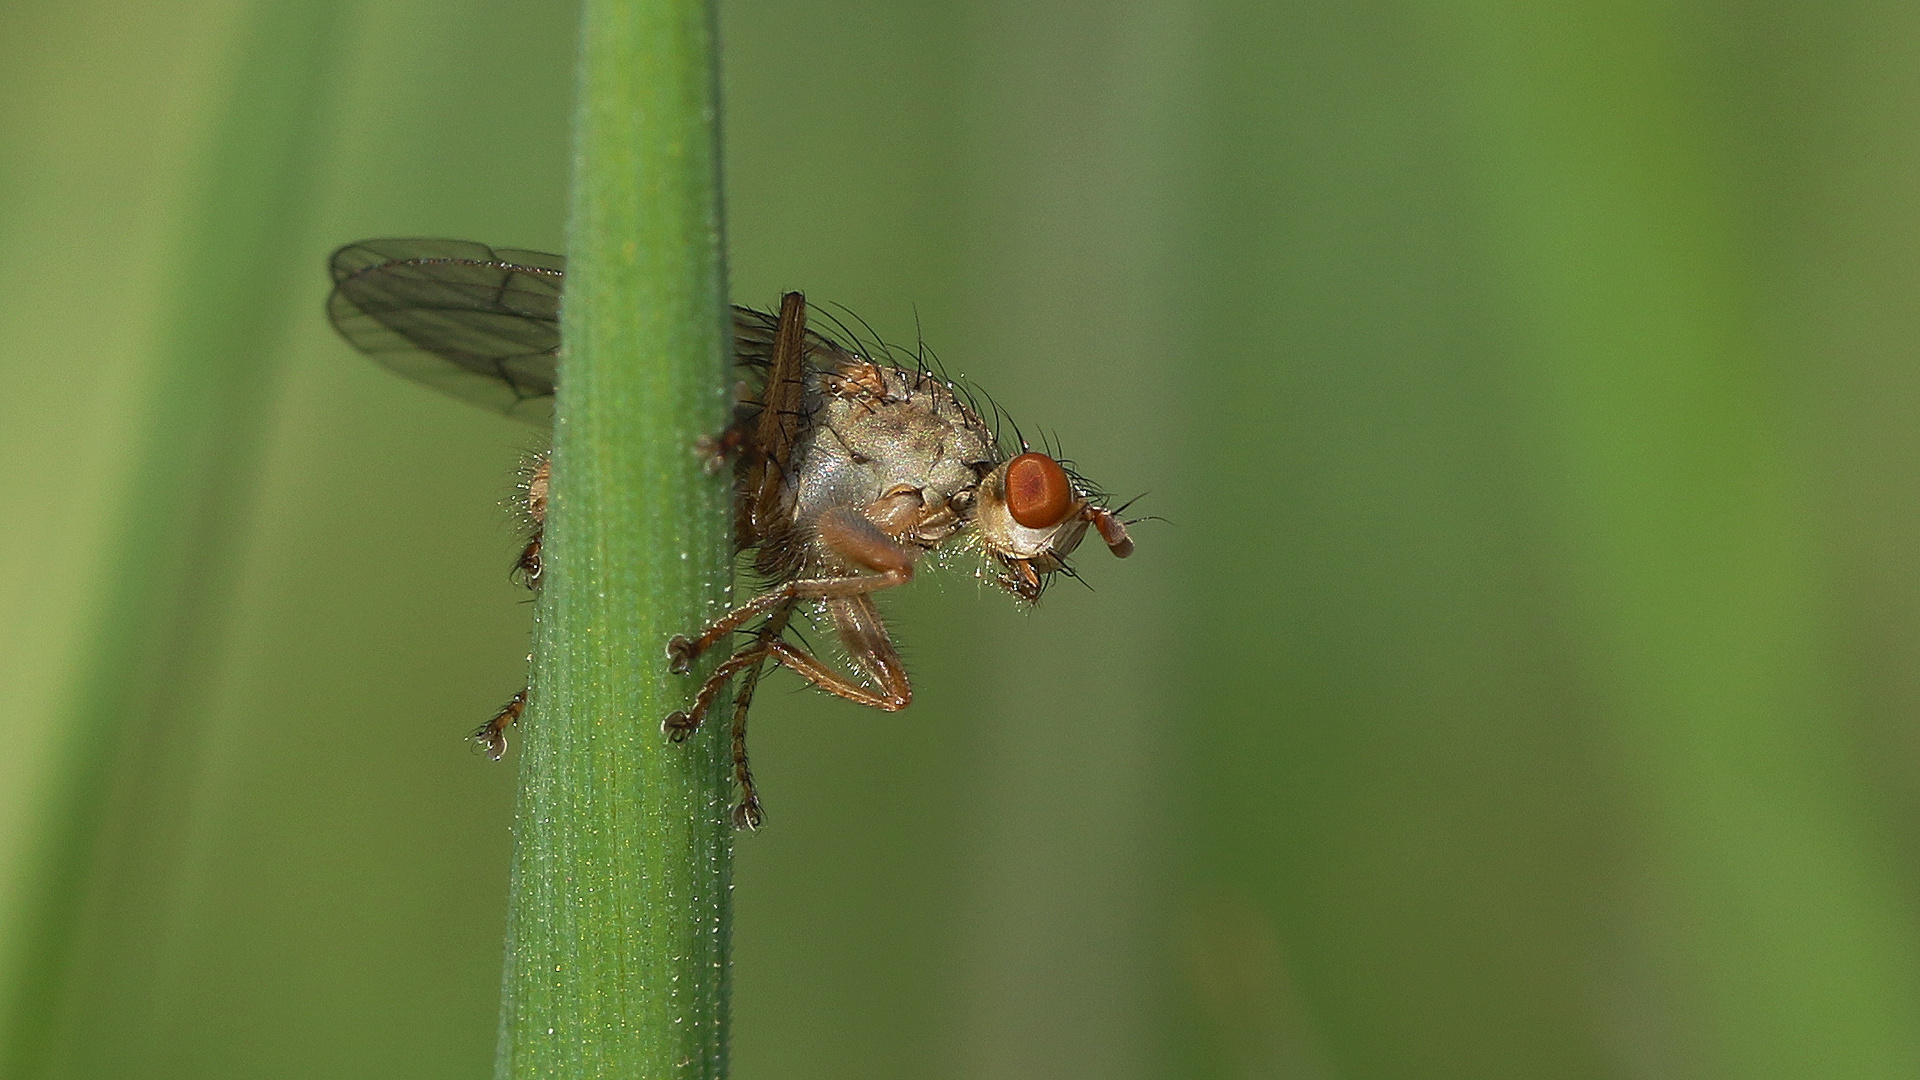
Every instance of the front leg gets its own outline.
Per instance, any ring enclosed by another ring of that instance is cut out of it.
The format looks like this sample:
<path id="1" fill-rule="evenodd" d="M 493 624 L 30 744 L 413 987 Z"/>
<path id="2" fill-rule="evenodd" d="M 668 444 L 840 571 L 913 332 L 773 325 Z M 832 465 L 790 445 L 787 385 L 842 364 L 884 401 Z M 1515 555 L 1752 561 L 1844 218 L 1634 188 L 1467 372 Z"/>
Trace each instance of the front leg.
<path id="1" fill-rule="evenodd" d="M 911 686 L 904 666 L 868 596 L 828 600 L 829 611 L 853 661 L 881 685 L 878 692 L 859 685 L 804 650 L 780 638 L 791 608 L 779 610 L 767 628 L 757 631 L 755 641 L 732 654 L 704 680 L 688 710 L 669 713 L 662 725 L 672 742 L 684 742 L 698 729 L 721 691 L 733 677 L 747 671 L 749 683 L 757 682 L 759 668 L 771 658 L 824 690 L 863 705 L 887 711 L 903 710 L 911 701 Z M 744 771 L 744 714 L 736 718 L 736 764 Z"/>
<path id="2" fill-rule="evenodd" d="M 889 712 L 903 709 L 911 703 L 912 692 L 908 676 L 896 653 L 891 658 L 891 662 L 882 668 L 881 691 L 876 692 L 854 682 L 811 654 L 784 641 L 775 641 L 769 647 L 775 659 L 821 689 L 859 704 Z"/>
<path id="3" fill-rule="evenodd" d="M 829 600 L 852 597 L 909 583 L 917 553 L 889 537 L 852 507 L 836 507 L 823 513 L 817 521 L 817 541 L 844 564 L 870 571 L 846 576 L 806 578 L 785 582 L 715 620 L 696 637 L 674 636 L 667 645 L 670 671 L 684 675 L 699 656 L 749 621 L 784 604 L 802 600 Z"/>

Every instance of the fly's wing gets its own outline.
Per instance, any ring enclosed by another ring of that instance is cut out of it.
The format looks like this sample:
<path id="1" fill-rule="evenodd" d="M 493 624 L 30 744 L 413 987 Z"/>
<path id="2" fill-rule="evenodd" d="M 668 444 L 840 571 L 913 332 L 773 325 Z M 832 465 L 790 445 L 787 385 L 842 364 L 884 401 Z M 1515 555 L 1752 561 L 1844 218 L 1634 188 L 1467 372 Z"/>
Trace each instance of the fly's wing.
<path id="1" fill-rule="evenodd" d="M 550 424 L 560 337 L 559 320 L 564 262 L 561 256 L 440 239 L 377 239 L 346 245 L 333 254 L 330 267 L 335 286 L 328 305 L 332 325 L 354 346 L 404 376 L 483 407 L 535 425 Z"/>
<path id="2" fill-rule="evenodd" d="M 762 410 L 757 419 L 753 445 L 758 462 L 752 462 L 749 492 L 756 520 L 768 521 L 778 508 L 803 409 L 807 369 L 806 304 L 801 292 L 785 293 L 775 329 L 766 383 L 762 395 Z"/>
<path id="3" fill-rule="evenodd" d="M 839 369 L 856 361 L 855 354 L 807 325 L 807 305 L 801 292 L 785 293 L 778 315 L 736 305 L 734 315 L 736 363 L 761 373 L 756 415 L 752 417 L 744 464 L 745 473 L 741 489 L 749 527 L 757 533 L 779 518 L 790 460 L 806 421 L 806 393 L 808 377 L 814 371 Z"/>
<path id="4" fill-rule="evenodd" d="M 781 319 L 780 313 L 765 311 L 736 304 L 733 309 L 736 353 L 736 361 L 739 366 L 770 373 L 777 361 L 776 356 Z M 861 355 L 809 326 L 804 330 L 805 364 L 809 370 L 830 370 Z M 803 307 L 801 322 L 805 323 L 805 311 Z"/>

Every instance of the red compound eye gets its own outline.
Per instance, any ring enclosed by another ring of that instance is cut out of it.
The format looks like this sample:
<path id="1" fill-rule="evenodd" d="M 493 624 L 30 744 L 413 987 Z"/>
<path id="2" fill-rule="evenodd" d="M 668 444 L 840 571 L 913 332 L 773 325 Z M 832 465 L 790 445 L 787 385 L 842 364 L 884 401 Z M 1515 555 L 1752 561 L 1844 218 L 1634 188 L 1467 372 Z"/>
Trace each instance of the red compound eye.
<path id="1" fill-rule="evenodd" d="M 1015 521 L 1026 528 L 1041 529 L 1057 526 L 1072 512 L 1074 501 L 1073 492 L 1068 478 L 1059 464 L 1045 454 L 1029 452 L 1014 458 L 1009 464 L 1007 474 L 1007 505 Z"/>

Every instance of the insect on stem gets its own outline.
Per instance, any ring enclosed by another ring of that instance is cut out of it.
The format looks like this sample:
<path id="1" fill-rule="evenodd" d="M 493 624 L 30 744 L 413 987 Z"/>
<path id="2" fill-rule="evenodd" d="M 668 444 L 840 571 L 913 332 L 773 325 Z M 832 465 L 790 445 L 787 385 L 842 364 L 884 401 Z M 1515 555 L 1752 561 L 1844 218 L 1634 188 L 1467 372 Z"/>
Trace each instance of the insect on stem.
<path id="1" fill-rule="evenodd" d="M 1127 528 L 1099 489 L 1078 477 L 1048 434 L 1037 453 L 990 395 L 992 423 L 983 417 L 971 392 L 934 370 L 922 339 L 906 367 L 859 316 L 867 342 L 829 314 L 847 344 L 812 329 L 804 294 L 788 292 L 776 313 L 734 308 L 735 360 L 743 375 L 731 424 L 698 445 L 711 473 L 733 463 L 736 545 L 749 554 L 762 589 L 747 602 L 666 644 L 668 670 L 687 675 L 701 655 L 747 635 L 703 680 L 686 708 L 664 717 L 662 728 L 675 743 L 692 737 L 728 683 L 736 683 L 731 731 L 734 774 L 742 795 L 733 822 L 754 829 L 764 820 L 746 755 L 747 714 L 767 665 L 784 666 L 822 690 L 867 706 L 893 712 L 911 703 L 911 681 L 873 597 L 911 581 L 920 557 L 952 542 L 969 541 L 983 554 L 982 575 L 1029 604 L 1038 599 L 1055 573 L 1078 577 L 1066 561 L 1090 528 L 1118 558 L 1134 550 Z M 550 423 L 560 344 L 559 314 L 565 265 L 559 256 L 443 239 L 364 240 L 333 253 L 330 319 L 349 343 L 410 378 L 532 424 Z M 524 509 L 533 529 L 514 570 L 529 589 L 539 587 L 550 462 L 538 455 L 526 470 Z M 798 636 L 792 617 L 801 606 L 818 607 L 847 654 L 851 675 L 821 660 Z M 529 699 L 523 688 L 474 737 L 497 759 Z M 997 434 L 1001 421 L 1012 424 L 1019 451 L 1007 454 Z"/>

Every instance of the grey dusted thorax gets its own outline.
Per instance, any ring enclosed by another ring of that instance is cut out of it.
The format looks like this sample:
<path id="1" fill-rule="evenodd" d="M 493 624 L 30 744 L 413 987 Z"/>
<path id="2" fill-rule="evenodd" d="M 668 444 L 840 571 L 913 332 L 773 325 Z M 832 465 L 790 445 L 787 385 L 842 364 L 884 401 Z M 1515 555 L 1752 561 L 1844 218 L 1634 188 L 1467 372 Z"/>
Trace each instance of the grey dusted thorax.
<path id="1" fill-rule="evenodd" d="M 813 421 L 795 448 L 788 475 L 795 523 L 805 527 L 832 506 L 855 506 L 894 540 L 932 549 L 962 528 L 959 512 L 983 477 L 999 462 L 992 430 L 944 381 L 927 373 L 858 361 L 836 369 L 809 373 L 806 404 Z M 816 549 L 812 563 L 824 555 Z"/>

